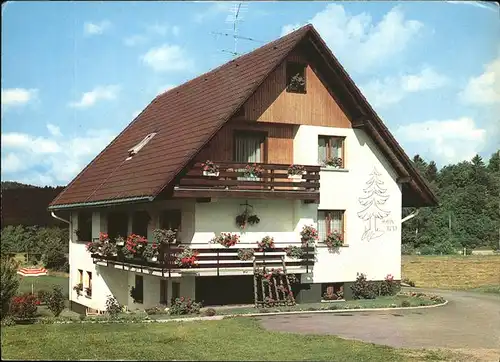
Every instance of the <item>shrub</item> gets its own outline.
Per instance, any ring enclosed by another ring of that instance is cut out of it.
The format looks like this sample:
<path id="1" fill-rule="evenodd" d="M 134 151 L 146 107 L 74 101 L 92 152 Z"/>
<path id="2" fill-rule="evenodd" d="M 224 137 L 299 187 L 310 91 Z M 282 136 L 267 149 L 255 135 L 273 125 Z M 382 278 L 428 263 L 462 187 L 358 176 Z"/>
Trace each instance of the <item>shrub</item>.
<path id="1" fill-rule="evenodd" d="M 401 303 L 401 307 L 410 307 L 411 305 L 411 303 L 407 300 L 403 300 Z"/>
<path id="2" fill-rule="evenodd" d="M 377 294 L 375 286 L 373 282 L 367 280 L 366 275 L 362 273 L 358 273 L 357 278 L 355 282 L 351 287 L 354 299 L 375 299 Z"/>
<path id="3" fill-rule="evenodd" d="M 1 326 L 12 326 L 16 325 L 16 323 L 15 319 L 8 315 L 4 317 L 1 322 Z"/>
<path id="4" fill-rule="evenodd" d="M 2 320 L 9 312 L 9 307 L 12 299 L 17 292 L 19 285 L 19 280 L 16 273 L 16 266 L 14 262 L 7 258 L 1 257 L 0 284 L 0 288 L 2 307 L 0 317 Z"/>
<path id="5" fill-rule="evenodd" d="M 112 295 L 108 295 L 107 297 L 106 304 L 106 311 L 110 317 L 114 318 L 115 317 L 121 312 L 122 308 L 116 298 L 115 299 Z"/>
<path id="6" fill-rule="evenodd" d="M 180 298 L 176 298 L 172 304 L 169 310 L 169 314 L 172 315 L 198 314 L 200 311 L 201 305 L 202 304 L 191 300 L 191 298 L 186 298 L 182 297 Z"/>
<path id="7" fill-rule="evenodd" d="M 20 296 L 16 296 L 11 300 L 10 309 L 10 313 L 14 316 L 23 319 L 29 318 L 33 318 L 37 311 L 37 306 L 41 303 L 32 293 L 27 293 Z"/>
<path id="8" fill-rule="evenodd" d="M 401 254 L 404 255 L 414 255 L 416 251 L 413 245 L 412 244 L 404 243 L 403 243 L 401 247 Z"/>
<path id="9" fill-rule="evenodd" d="M 153 307 L 145 309 L 145 311 L 147 315 L 153 315 L 157 314 L 162 315 L 160 314 L 165 314 L 168 312 L 165 312 L 165 306 L 161 305 L 158 305 Z"/>
<path id="10" fill-rule="evenodd" d="M 385 277 L 385 280 L 380 283 L 379 295 L 386 296 L 394 295 L 396 292 L 397 287 L 396 283 L 393 279 L 393 275 L 389 274 Z"/>
<path id="11" fill-rule="evenodd" d="M 63 294 L 61 286 L 55 285 L 54 284 L 52 292 L 48 295 L 48 297 L 46 301 L 48 309 L 53 313 L 55 317 L 58 317 L 65 307 L 65 298 Z"/>
<path id="12" fill-rule="evenodd" d="M 212 316 L 216 315 L 216 310 L 212 308 L 209 308 L 205 310 L 204 313 L 205 316 Z"/>

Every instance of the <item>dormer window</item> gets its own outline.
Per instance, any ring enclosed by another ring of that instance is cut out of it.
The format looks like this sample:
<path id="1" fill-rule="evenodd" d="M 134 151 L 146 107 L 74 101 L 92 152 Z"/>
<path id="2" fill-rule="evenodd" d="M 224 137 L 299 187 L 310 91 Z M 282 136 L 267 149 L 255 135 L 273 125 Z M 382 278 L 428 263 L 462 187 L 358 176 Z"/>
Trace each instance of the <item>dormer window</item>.
<path id="1" fill-rule="evenodd" d="M 301 63 L 289 62 L 287 64 L 286 70 L 287 88 L 287 92 L 295 93 L 299 93 L 306 94 L 306 78 L 305 73 L 306 65 Z"/>
<path id="2" fill-rule="evenodd" d="M 141 150 L 156 134 L 157 133 L 149 133 L 145 138 L 132 148 L 128 150 L 128 156 L 127 160 L 131 159 L 131 158 Z"/>

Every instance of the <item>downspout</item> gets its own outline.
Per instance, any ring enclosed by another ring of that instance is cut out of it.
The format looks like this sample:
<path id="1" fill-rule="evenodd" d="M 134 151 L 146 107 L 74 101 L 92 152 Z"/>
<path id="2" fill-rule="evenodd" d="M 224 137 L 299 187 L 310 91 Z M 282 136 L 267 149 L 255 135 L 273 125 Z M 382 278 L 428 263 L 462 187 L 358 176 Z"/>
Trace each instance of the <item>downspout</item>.
<path id="1" fill-rule="evenodd" d="M 401 220 L 401 223 L 405 223 L 404 222 L 409 220 L 418 215 L 420 210 L 420 209 L 417 208 L 414 212 L 408 215 Z"/>
<path id="2" fill-rule="evenodd" d="M 51 215 L 51 216 L 70 225 L 70 229 L 71 227 L 71 222 L 60 217 L 56 215 L 55 214 L 52 210 Z"/>

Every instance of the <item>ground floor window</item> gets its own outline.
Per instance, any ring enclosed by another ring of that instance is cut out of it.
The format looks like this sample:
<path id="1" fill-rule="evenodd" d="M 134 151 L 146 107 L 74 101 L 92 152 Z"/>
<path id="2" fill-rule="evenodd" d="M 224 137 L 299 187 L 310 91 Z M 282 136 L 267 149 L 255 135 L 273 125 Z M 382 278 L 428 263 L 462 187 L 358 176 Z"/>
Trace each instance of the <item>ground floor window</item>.
<path id="1" fill-rule="evenodd" d="M 168 281 L 167 279 L 163 279 L 161 280 L 160 281 L 160 304 L 167 304 L 168 300 Z"/>
<path id="2" fill-rule="evenodd" d="M 335 300 L 344 299 L 344 283 L 322 283 L 321 293 L 323 301 L 324 300 Z"/>
<path id="3" fill-rule="evenodd" d="M 331 233 L 335 232 L 340 233 L 344 240 L 344 210 L 318 210 L 318 236 L 320 242 L 324 242 L 327 236 Z"/>
<path id="4" fill-rule="evenodd" d="M 78 270 L 78 284 L 82 284 L 83 287 L 83 270 L 79 269 Z"/>
<path id="5" fill-rule="evenodd" d="M 172 282 L 172 297 L 171 301 L 173 302 L 176 300 L 174 299 L 180 298 L 180 283 L 178 282 Z"/>
<path id="6" fill-rule="evenodd" d="M 134 295 L 133 294 L 134 303 L 143 303 L 144 289 L 143 276 L 135 274 L 135 278 Z"/>
<path id="7" fill-rule="evenodd" d="M 86 295 L 87 297 L 91 298 L 92 296 L 92 272 L 87 271 L 87 285 L 85 289 Z"/>

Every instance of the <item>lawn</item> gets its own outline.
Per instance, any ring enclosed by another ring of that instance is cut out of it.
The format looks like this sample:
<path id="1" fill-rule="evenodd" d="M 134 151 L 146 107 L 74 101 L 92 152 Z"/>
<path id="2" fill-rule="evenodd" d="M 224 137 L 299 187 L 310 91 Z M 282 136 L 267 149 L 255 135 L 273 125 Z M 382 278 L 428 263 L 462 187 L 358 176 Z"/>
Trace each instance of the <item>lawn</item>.
<path id="1" fill-rule="evenodd" d="M 19 289 L 19 293 L 31 292 L 31 287 L 33 282 L 33 285 L 35 294 L 40 290 L 50 291 L 54 284 L 61 286 L 63 291 L 64 295 L 69 295 L 69 280 L 67 276 L 62 273 L 58 273 L 54 275 L 49 271 L 49 275 L 45 276 L 35 277 L 25 277 L 19 276 L 20 284 Z"/>
<path id="2" fill-rule="evenodd" d="M 411 280 L 419 287 L 451 289 L 460 289 L 462 290 L 487 286 L 494 286 L 499 284 L 500 256 L 496 255 L 493 256 L 402 256 L 402 276 Z"/>
<path id="3" fill-rule="evenodd" d="M 52 325 L 30 325 L 2 328 L 2 359 L 28 359 L 63 360 L 88 359 L 100 360 L 119 359 L 146 360 L 310 360 L 365 361 L 444 360 L 451 357 L 447 352 L 405 350 L 355 341 L 350 341 L 331 336 L 300 335 L 265 331 L 254 318 L 233 318 L 225 320 L 182 323 L 124 324 L 74 324 Z"/>

